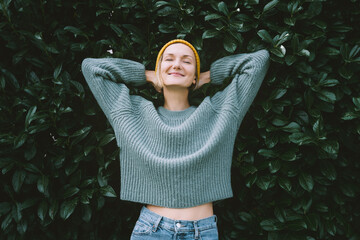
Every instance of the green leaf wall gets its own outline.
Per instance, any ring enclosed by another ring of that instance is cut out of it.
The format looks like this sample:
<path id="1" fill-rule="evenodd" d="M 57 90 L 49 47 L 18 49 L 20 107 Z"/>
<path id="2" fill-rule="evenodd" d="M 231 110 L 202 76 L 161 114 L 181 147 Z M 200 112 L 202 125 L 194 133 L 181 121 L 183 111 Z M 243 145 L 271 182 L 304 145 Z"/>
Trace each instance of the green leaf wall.
<path id="1" fill-rule="evenodd" d="M 187 1 L 183 0 L 159 1 L 151 0 L 133 1 L 127 0 L 79 1 L 43 0 L 0 0 L 0 230 L 0 239 L 128 239 L 139 213 L 141 204 L 119 200 L 120 182 L 119 158 L 113 131 L 89 90 L 80 71 L 81 61 L 87 57 L 117 57 L 130 59 L 143 63 L 147 69 L 153 69 L 158 50 L 169 40 L 180 37 L 192 42 L 200 54 L 202 71 L 207 71 L 213 61 L 223 56 L 265 48 L 271 52 L 271 65 L 260 91 L 240 127 L 234 147 L 232 174 L 233 198 L 216 202 L 214 207 L 218 220 L 220 239 L 265 239 L 270 240 L 359 239 L 360 213 L 360 140 L 360 0 L 271 0 L 216 1 L 210 0 Z M 148 84 L 138 88 L 130 88 L 131 92 L 152 100 L 158 106 L 163 103 L 163 97 Z M 205 96 L 214 94 L 230 83 L 228 78 L 222 86 L 207 85 L 191 95 L 191 104 L 198 104 Z"/>

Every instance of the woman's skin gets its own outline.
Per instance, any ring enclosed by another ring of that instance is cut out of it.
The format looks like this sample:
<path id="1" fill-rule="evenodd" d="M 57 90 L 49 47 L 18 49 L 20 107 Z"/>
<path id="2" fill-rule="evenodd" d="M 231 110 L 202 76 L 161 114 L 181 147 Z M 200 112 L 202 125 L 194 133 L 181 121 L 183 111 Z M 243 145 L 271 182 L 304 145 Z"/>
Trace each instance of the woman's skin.
<path id="1" fill-rule="evenodd" d="M 163 84 L 162 89 L 157 80 L 154 71 L 145 71 L 147 81 L 151 83 L 158 92 L 163 92 L 164 96 L 164 108 L 173 111 L 178 111 L 187 109 L 190 105 L 188 99 L 189 88 L 191 85 L 196 83 L 196 61 L 194 53 L 187 45 L 180 43 L 176 43 L 167 47 L 163 53 L 163 57 L 160 66 L 160 75 L 163 80 Z M 152 205 L 145 206 L 150 210 L 162 216 L 177 220 L 197 220 L 209 217 L 213 215 L 213 206 L 212 202 L 188 208 L 169 208 Z M 210 71 L 201 73 L 198 85 L 194 90 L 198 89 L 204 84 L 210 82 Z"/>
<path id="2" fill-rule="evenodd" d="M 191 48 L 184 44 L 180 43 L 176 43 L 167 47 L 163 53 L 163 57 L 160 66 L 160 75 L 163 80 L 163 84 L 162 89 L 157 80 L 154 71 L 145 70 L 146 80 L 151 83 L 158 92 L 163 92 L 164 98 L 164 108 L 175 111 L 183 110 L 189 107 L 188 95 L 190 86 L 195 83 L 196 69 L 196 63 L 195 56 Z M 202 85 L 210 82 L 210 71 L 200 73 L 199 84 L 194 90 L 199 89 Z M 180 73 L 181 75 L 172 74 L 170 73 Z"/>

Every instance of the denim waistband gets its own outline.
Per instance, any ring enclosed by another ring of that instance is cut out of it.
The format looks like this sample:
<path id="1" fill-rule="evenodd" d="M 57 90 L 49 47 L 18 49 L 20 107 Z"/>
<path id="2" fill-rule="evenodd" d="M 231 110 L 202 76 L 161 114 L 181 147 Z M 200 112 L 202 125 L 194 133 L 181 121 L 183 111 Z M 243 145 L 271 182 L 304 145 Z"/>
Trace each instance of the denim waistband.
<path id="1" fill-rule="evenodd" d="M 159 226 L 163 227 L 162 228 L 177 232 L 181 232 L 198 230 L 200 231 L 215 227 L 216 227 L 217 221 L 217 216 L 213 215 L 209 217 L 197 220 L 176 220 L 165 217 L 158 214 L 150 210 L 144 206 L 143 206 L 140 212 L 140 217 L 139 217 L 152 223 L 155 229 Z"/>

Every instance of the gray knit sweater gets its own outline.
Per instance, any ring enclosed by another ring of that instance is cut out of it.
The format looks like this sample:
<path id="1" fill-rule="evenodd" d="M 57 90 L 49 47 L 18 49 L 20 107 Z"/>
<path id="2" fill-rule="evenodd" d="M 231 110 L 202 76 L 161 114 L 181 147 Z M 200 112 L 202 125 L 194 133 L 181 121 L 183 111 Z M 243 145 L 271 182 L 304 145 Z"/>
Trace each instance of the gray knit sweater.
<path id="1" fill-rule="evenodd" d="M 231 176 L 231 167 L 234 144 L 239 127 L 243 118 L 254 99 L 260 87 L 269 66 L 269 53 L 265 49 L 253 53 L 232 55 L 217 60 L 210 67 L 211 84 L 220 85 L 227 76 L 234 76 L 231 82 L 224 90 L 216 92 L 212 97 L 206 96 L 199 106 L 191 106 L 185 110 L 177 111 L 168 110 L 161 106 L 156 109 L 152 102 L 138 95 L 130 95 L 127 85 L 138 86 L 146 83 L 144 65 L 130 60 L 113 58 L 87 58 L 82 63 L 82 71 L 91 90 L 113 128 L 120 151 L 121 185 L 120 198 L 124 200 L 172 208 L 185 208 L 232 197 Z"/>

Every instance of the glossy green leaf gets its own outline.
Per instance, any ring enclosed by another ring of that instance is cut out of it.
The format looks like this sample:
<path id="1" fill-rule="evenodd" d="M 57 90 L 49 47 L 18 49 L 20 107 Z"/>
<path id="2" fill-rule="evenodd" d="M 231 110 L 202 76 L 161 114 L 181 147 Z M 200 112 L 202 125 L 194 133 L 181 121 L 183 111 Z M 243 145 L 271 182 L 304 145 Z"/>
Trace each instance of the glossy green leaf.
<path id="1" fill-rule="evenodd" d="M 107 186 L 101 188 L 100 191 L 103 196 L 110 197 L 115 197 L 117 196 L 114 190 L 111 186 L 107 185 Z"/>
<path id="2" fill-rule="evenodd" d="M 324 161 L 320 166 L 321 173 L 328 179 L 332 181 L 336 180 L 337 176 L 337 173 L 335 168 L 333 164 L 328 161 Z"/>
<path id="3" fill-rule="evenodd" d="M 257 175 L 256 173 L 254 174 L 248 175 L 245 179 L 245 183 L 246 187 L 250 188 L 256 181 L 257 179 Z"/>
<path id="4" fill-rule="evenodd" d="M 287 55 L 286 54 L 285 59 L 286 64 L 290 66 L 291 65 L 295 62 L 296 62 L 297 58 L 296 56 L 292 55 Z"/>
<path id="5" fill-rule="evenodd" d="M 240 166 L 240 172 L 242 176 L 247 176 L 248 174 L 252 174 L 256 172 L 257 170 L 257 169 L 254 165 L 248 164 L 244 164 Z"/>
<path id="6" fill-rule="evenodd" d="M 278 89 L 274 89 L 276 90 L 272 92 L 270 98 L 271 99 L 278 99 L 282 97 L 286 94 L 287 90 L 288 89 L 279 88 Z"/>
<path id="7" fill-rule="evenodd" d="M 73 162 L 66 166 L 65 170 L 65 174 L 68 176 L 69 176 L 76 171 L 79 166 L 79 165 L 78 161 L 77 163 Z"/>
<path id="8" fill-rule="evenodd" d="M 324 142 L 320 145 L 323 150 L 328 153 L 332 155 L 337 156 L 337 155 L 339 151 L 339 144 L 338 142 L 333 140 L 329 140 L 329 141 Z"/>
<path id="9" fill-rule="evenodd" d="M 269 164 L 269 170 L 271 173 L 275 173 L 281 168 L 281 164 L 279 160 L 277 159 L 270 161 Z"/>
<path id="10" fill-rule="evenodd" d="M 37 106 L 33 106 L 28 110 L 25 120 L 25 128 L 27 128 L 29 126 L 33 119 L 35 113 L 37 109 Z"/>
<path id="11" fill-rule="evenodd" d="M 309 214 L 306 214 L 304 217 L 304 221 L 305 219 L 306 224 L 310 230 L 315 231 L 318 229 L 319 224 L 320 220 L 318 215 L 313 213 Z"/>
<path id="12" fill-rule="evenodd" d="M 54 71 L 53 75 L 54 79 L 57 79 L 59 76 L 62 70 L 62 64 L 61 64 L 57 66 Z"/>
<path id="13" fill-rule="evenodd" d="M 336 79 L 323 79 L 325 80 L 321 80 L 319 83 L 319 85 L 326 87 L 332 87 L 337 85 L 338 83 L 339 85 L 339 81 Z"/>
<path id="14" fill-rule="evenodd" d="M 14 147 L 15 149 L 20 147 L 24 144 L 28 137 L 28 135 L 24 133 L 20 133 L 14 140 Z"/>
<path id="15" fill-rule="evenodd" d="M 333 236 L 335 236 L 336 232 L 336 227 L 335 223 L 334 223 L 331 221 L 327 221 L 325 225 L 328 233 Z"/>
<path id="16" fill-rule="evenodd" d="M 296 220 L 292 221 L 291 221 L 286 224 L 287 228 L 292 231 L 299 231 L 307 229 L 307 225 L 305 221 L 301 219 Z"/>
<path id="17" fill-rule="evenodd" d="M 218 10 L 223 13 L 223 14 L 227 16 L 229 13 L 227 6 L 225 2 L 219 2 L 218 5 Z"/>
<path id="18" fill-rule="evenodd" d="M 85 35 L 83 31 L 80 29 L 76 27 L 72 26 L 67 26 L 63 28 L 65 29 L 64 30 L 68 31 L 73 33 L 76 38 L 79 34 L 81 37 L 81 35 Z"/>
<path id="19" fill-rule="evenodd" d="M 286 52 L 286 50 L 284 46 L 282 45 L 276 48 L 272 48 L 271 47 L 270 52 L 279 57 L 282 58 L 285 56 Z"/>
<path id="20" fill-rule="evenodd" d="M 38 191 L 45 194 L 48 188 L 49 180 L 47 176 L 43 175 L 41 175 L 38 179 L 37 183 L 37 187 Z"/>
<path id="21" fill-rule="evenodd" d="M 358 98 L 354 97 L 353 96 L 352 101 L 355 105 L 358 110 L 360 110 L 360 97 L 356 97 Z"/>
<path id="22" fill-rule="evenodd" d="M 155 7 L 157 8 L 161 8 L 160 7 L 170 4 L 166 1 L 158 1 L 155 3 Z"/>
<path id="23" fill-rule="evenodd" d="M 12 216 L 9 212 L 9 214 L 7 214 L 5 218 L 2 220 L 1 227 L 2 230 L 5 231 L 12 221 Z"/>
<path id="24" fill-rule="evenodd" d="M 81 191 L 81 194 L 80 199 L 81 203 L 85 204 L 89 204 L 90 203 L 90 199 L 94 198 L 93 197 L 93 195 L 94 191 L 92 190 L 85 190 Z"/>
<path id="25" fill-rule="evenodd" d="M 264 41 L 268 43 L 272 43 L 272 41 L 273 41 L 271 36 L 270 35 L 266 30 L 262 29 L 263 30 L 259 30 L 257 33 L 258 36 Z"/>
<path id="26" fill-rule="evenodd" d="M 107 144 L 113 140 L 115 139 L 115 135 L 111 133 L 112 134 L 108 134 L 104 136 L 101 140 L 99 144 L 99 146 L 103 146 Z"/>
<path id="27" fill-rule="evenodd" d="M 338 55 L 340 52 L 338 49 L 331 47 L 325 47 L 322 51 L 325 55 L 334 56 Z"/>
<path id="28" fill-rule="evenodd" d="M 279 230 L 283 227 L 281 227 L 281 223 L 277 222 L 279 221 L 275 219 L 266 219 L 262 221 L 261 220 L 260 225 L 263 230 L 270 231 L 274 231 Z"/>
<path id="29" fill-rule="evenodd" d="M 263 11 L 264 12 L 268 11 L 275 7 L 279 2 L 279 0 L 273 0 L 269 2 L 264 6 Z"/>
<path id="30" fill-rule="evenodd" d="M 159 28 L 158 26 L 160 32 L 165 33 L 172 33 L 176 30 L 170 25 L 164 24 L 159 24 Z"/>
<path id="31" fill-rule="evenodd" d="M 219 32 L 216 30 L 210 29 L 212 30 L 205 30 L 207 31 L 203 32 L 202 39 L 213 38 L 219 35 Z"/>
<path id="32" fill-rule="evenodd" d="M 238 215 L 242 221 L 247 222 L 251 222 L 253 218 L 248 212 L 239 212 Z"/>
<path id="33" fill-rule="evenodd" d="M 341 76 L 342 77 L 348 80 L 351 79 L 351 78 L 353 75 L 354 74 L 352 70 L 351 70 L 345 66 L 341 66 L 343 67 L 340 67 L 338 71 Z"/>
<path id="34" fill-rule="evenodd" d="M 110 24 L 111 29 L 116 33 L 118 37 L 120 37 L 124 34 L 122 29 L 116 24 Z"/>
<path id="35" fill-rule="evenodd" d="M 289 192 L 291 191 L 292 187 L 291 181 L 288 179 L 284 177 L 279 177 L 278 176 L 277 181 L 280 187 Z"/>
<path id="36" fill-rule="evenodd" d="M 14 174 L 13 173 L 12 182 L 13 188 L 15 192 L 19 192 L 24 182 L 26 176 L 26 172 L 22 170 L 16 170 Z"/>
<path id="37" fill-rule="evenodd" d="M 30 160 L 34 158 L 37 152 L 36 145 L 34 144 L 29 144 L 31 145 L 27 147 L 24 153 L 24 157 L 26 160 Z"/>
<path id="38" fill-rule="evenodd" d="M 47 214 L 48 209 L 48 205 L 46 201 L 42 201 L 39 205 L 38 207 L 38 211 L 37 214 L 39 218 L 40 218 L 43 222 Z"/>
<path id="39" fill-rule="evenodd" d="M 63 195 L 62 195 L 64 199 L 67 198 L 71 197 L 78 193 L 80 190 L 79 188 L 72 186 L 73 187 L 69 187 L 65 188 Z"/>
<path id="40" fill-rule="evenodd" d="M 356 45 L 350 50 L 349 57 L 350 58 L 354 58 L 360 51 L 360 46 Z"/>
<path id="41" fill-rule="evenodd" d="M 300 186 L 305 190 L 309 192 L 311 192 L 312 191 L 314 186 L 314 182 L 312 177 L 311 175 L 307 173 L 301 172 L 298 179 L 299 181 Z"/>
<path id="42" fill-rule="evenodd" d="M 181 26 L 183 27 L 184 31 L 187 31 L 185 32 L 190 33 L 194 26 L 195 22 L 191 19 L 185 19 L 185 20 L 181 22 Z"/>
<path id="43" fill-rule="evenodd" d="M 260 189 L 261 189 L 265 191 L 274 186 L 274 185 L 276 178 L 272 176 L 262 176 L 258 178 L 257 177 L 256 184 Z"/>
<path id="44" fill-rule="evenodd" d="M 34 173 L 41 173 L 40 169 L 36 166 L 34 164 L 28 163 L 23 167 L 28 171 Z"/>
<path id="45" fill-rule="evenodd" d="M 237 44 L 234 38 L 227 36 L 226 38 L 225 36 L 223 47 L 224 45 L 224 49 L 228 52 L 232 53 L 236 50 L 237 46 Z"/>
<path id="46" fill-rule="evenodd" d="M 312 138 L 303 133 L 292 133 L 289 137 L 290 141 L 299 145 L 301 145 L 306 144 L 312 142 Z"/>
<path id="47" fill-rule="evenodd" d="M 282 115 L 278 115 L 280 116 L 276 116 L 272 121 L 272 124 L 279 127 L 286 125 L 288 123 L 288 119 L 284 116 Z"/>
<path id="48" fill-rule="evenodd" d="M 295 149 L 291 149 L 287 151 L 280 154 L 279 157 L 281 160 L 288 161 L 295 161 L 297 158 L 297 150 Z"/>
<path id="49" fill-rule="evenodd" d="M 270 149 L 259 149 L 258 152 L 258 154 L 262 155 L 262 156 L 270 158 L 275 157 L 278 155 L 274 150 Z"/>
<path id="50" fill-rule="evenodd" d="M 321 90 L 321 91 L 317 93 L 318 98 L 322 100 L 327 102 L 334 103 L 336 100 L 336 96 L 333 92 L 325 90 Z"/>
<path id="51" fill-rule="evenodd" d="M 54 219 L 58 211 L 59 205 L 58 201 L 56 200 L 52 200 L 51 202 L 50 200 L 49 213 L 49 217 L 52 219 Z"/>
<path id="52" fill-rule="evenodd" d="M 287 215 L 285 210 L 283 208 L 279 207 L 275 207 L 274 212 L 275 217 L 276 215 L 277 221 L 278 219 L 281 223 L 285 222 L 285 221 L 287 217 L 286 215 Z"/>
<path id="53" fill-rule="evenodd" d="M 291 122 L 285 126 L 282 127 L 282 129 L 286 132 L 294 133 L 299 132 L 301 131 L 301 127 L 298 123 L 294 122 Z"/>
<path id="54" fill-rule="evenodd" d="M 214 13 L 210 14 L 209 14 L 205 16 L 205 21 L 215 20 L 221 18 L 221 15 Z"/>
<path id="55" fill-rule="evenodd" d="M 352 198 L 355 197 L 358 188 L 353 184 L 348 184 L 340 186 L 342 188 L 340 188 L 343 194 L 347 196 Z"/>
<path id="56" fill-rule="evenodd" d="M 74 212 L 75 208 L 76 207 L 78 202 L 77 198 L 74 198 L 74 199 L 63 202 L 60 207 L 60 217 L 65 220 L 70 217 L 73 212 Z"/>
<path id="57" fill-rule="evenodd" d="M 86 134 L 90 131 L 92 127 L 91 126 L 87 126 L 83 128 L 79 130 L 78 130 L 71 135 L 71 137 L 75 137 L 80 136 Z"/>

